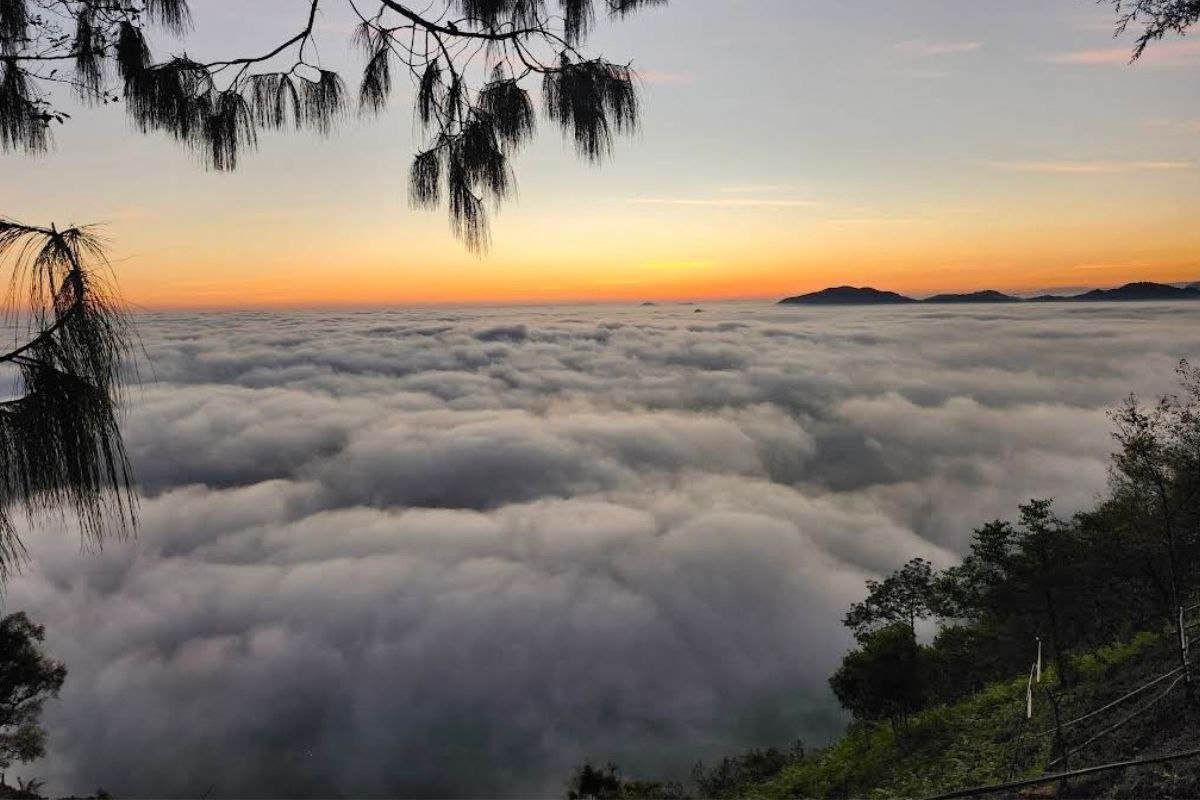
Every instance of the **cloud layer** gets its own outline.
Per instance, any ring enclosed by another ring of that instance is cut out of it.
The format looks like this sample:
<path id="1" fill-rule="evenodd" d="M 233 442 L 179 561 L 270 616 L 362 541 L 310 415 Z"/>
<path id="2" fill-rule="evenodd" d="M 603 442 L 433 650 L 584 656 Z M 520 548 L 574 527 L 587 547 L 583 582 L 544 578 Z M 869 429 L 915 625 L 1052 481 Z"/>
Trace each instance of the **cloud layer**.
<path id="1" fill-rule="evenodd" d="M 260 796 L 557 794 L 570 768 L 586 758 L 617 760 L 630 773 L 683 774 L 695 760 L 798 737 L 820 743 L 842 723 L 824 682 L 848 642 L 838 619 L 865 581 L 919 555 L 946 564 L 963 548 L 972 527 L 1035 495 L 1057 497 L 1064 512 L 1088 505 L 1104 485 L 1108 439 L 1104 410 L 1130 391 L 1167 390 L 1175 360 L 1200 351 L 1200 309 L 1159 305 L 825 311 L 717 304 L 698 314 L 686 307 L 147 316 L 142 324 L 151 380 L 135 392 L 126 433 L 143 493 L 139 537 L 84 554 L 70 532 L 42 525 L 29 534 L 35 561 L 7 590 L 6 608 L 24 608 L 48 626 L 49 646 L 72 670 L 62 697 L 47 710 L 53 753 L 35 769 L 62 793 L 103 787 L 125 796 Z"/>

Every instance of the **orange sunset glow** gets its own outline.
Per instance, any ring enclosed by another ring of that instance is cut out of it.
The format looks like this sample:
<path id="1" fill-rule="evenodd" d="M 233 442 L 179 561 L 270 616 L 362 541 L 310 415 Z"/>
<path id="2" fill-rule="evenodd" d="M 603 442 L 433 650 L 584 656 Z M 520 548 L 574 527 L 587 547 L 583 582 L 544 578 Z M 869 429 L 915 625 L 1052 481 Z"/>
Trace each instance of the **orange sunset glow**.
<path id="1" fill-rule="evenodd" d="M 266 133 L 233 173 L 213 173 L 165 138 L 134 136 L 117 108 L 82 108 L 56 135 L 52 154 L 8 161 L 0 201 L 17 218 L 102 224 L 112 246 L 119 283 L 128 301 L 143 308 L 586 302 L 778 297 L 832 285 L 869 285 L 916 294 L 991 288 L 1010 291 L 1200 279 L 1200 232 L 1192 219 L 1200 201 L 1200 125 L 1196 120 L 1192 45 L 1176 42 L 1132 66 L 1111 55 L 1105 9 L 1031 4 L 1018 30 L 989 40 L 980 32 L 1015 19 L 1006 11 L 977 9 L 934 35 L 907 33 L 891 13 L 870 16 L 847 10 L 862 33 L 826 36 L 816 29 L 778 49 L 778 69 L 801 75 L 793 103 L 773 103 L 767 74 L 736 85 L 722 42 L 769 44 L 776 35 L 705 6 L 706 23 L 686 49 L 671 44 L 666 16 L 650 13 L 640 27 L 603 29 L 596 44 L 601 51 L 636 51 L 644 73 L 642 129 L 599 168 L 579 163 L 556 133 L 546 130 L 512 163 L 518 196 L 490 213 L 492 246 L 482 256 L 467 252 L 448 230 L 444 211 L 415 211 L 405 199 L 408 162 L 416 146 L 406 86 L 381 117 L 345 117 L 334 136 Z M 222 15 L 198 19 L 190 47 L 220 48 Z M 249 43 L 272 36 L 272 17 L 247 16 L 238 35 Z M 67 176 L 84 176 L 106 190 L 78 193 Z M 353 58 L 330 42 L 334 62 Z M 751 116 L 739 112 L 749 102 L 761 110 Z"/>
<path id="2" fill-rule="evenodd" d="M 1105 286 L 1136 280 L 1175 282 L 1196 279 L 1200 233 L 1183 218 L 1177 218 L 1060 219 L 1049 224 L 1007 213 L 1001 226 L 985 213 L 950 212 L 941 217 L 820 219 L 820 214 L 703 209 L 701 221 L 686 218 L 696 212 L 672 209 L 634 216 L 621 208 L 601 226 L 618 228 L 621 237 L 581 251 L 574 242 L 600 237 L 600 223 L 585 216 L 555 222 L 559 237 L 532 236 L 544 219 L 527 220 L 520 207 L 506 210 L 505 232 L 486 259 L 456 251 L 438 235 L 427 235 L 410 244 L 387 233 L 376 238 L 347 231 L 332 241 L 310 240 L 302 225 L 287 231 L 278 243 L 233 236 L 214 247 L 185 246 L 195 233 L 181 231 L 140 241 L 139 255 L 121 268 L 122 285 L 129 301 L 147 307 L 360 306 L 439 303 L 523 303 L 768 298 L 840 284 L 872 284 L 915 295 L 986 288 L 1020 292 L 1052 287 Z M 438 224 L 441 220 L 418 217 L 409 224 Z M 216 230 L 200 241 L 216 241 Z"/>

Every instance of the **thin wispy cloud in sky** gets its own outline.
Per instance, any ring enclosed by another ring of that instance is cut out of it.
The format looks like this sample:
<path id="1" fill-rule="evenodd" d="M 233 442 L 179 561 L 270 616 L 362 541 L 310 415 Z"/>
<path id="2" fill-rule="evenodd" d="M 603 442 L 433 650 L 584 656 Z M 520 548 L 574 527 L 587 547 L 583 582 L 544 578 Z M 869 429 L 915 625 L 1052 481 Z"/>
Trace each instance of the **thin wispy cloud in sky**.
<path id="1" fill-rule="evenodd" d="M 1183 120 L 1161 119 L 1148 120 L 1141 124 L 1141 127 L 1153 131 L 1161 131 L 1192 134 L 1200 133 L 1200 119 Z"/>
<path id="2" fill-rule="evenodd" d="M 896 50 L 908 55 L 923 57 L 933 57 L 962 54 L 979 50 L 984 45 L 977 41 L 930 41 L 923 39 L 914 39 L 900 42 L 895 45 Z"/>
<path id="3" fill-rule="evenodd" d="M 790 191 L 795 188 L 787 184 L 744 184 L 742 185 L 734 185 L 719 187 L 716 191 L 725 194 L 761 194 Z"/>
<path id="4" fill-rule="evenodd" d="M 1108 14 L 1106 9 L 1098 12 L 1091 11 L 1073 16 L 1069 24 L 1072 30 L 1089 34 L 1111 34 L 1115 29 L 1114 19 Z"/>
<path id="5" fill-rule="evenodd" d="M 1196 169 L 1197 163 L 1188 161 L 1088 160 L 1048 160 L 1046 161 L 1009 161 L 989 162 L 988 166 L 998 171 L 1040 174 L 1113 174 L 1133 172 L 1167 172 Z"/>
<path id="6" fill-rule="evenodd" d="M 804 199 L 750 197 L 669 198 L 664 197 L 633 197 L 632 202 L 643 205 L 653 205 L 691 207 L 737 208 L 814 208 L 822 205 L 819 201 Z"/>
<path id="7" fill-rule="evenodd" d="M 827 224 L 836 225 L 878 225 L 911 224 L 923 221 L 917 218 L 907 217 L 841 217 L 824 220 Z"/>
<path id="8" fill-rule="evenodd" d="M 1099 271 L 1125 271 L 1143 268 L 1148 265 L 1143 263 L 1085 263 L 1075 265 L 1074 269 L 1078 270 Z"/>
<path id="9" fill-rule="evenodd" d="M 1045 57 L 1045 61 L 1053 64 L 1077 66 L 1126 66 L 1131 62 L 1132 48 L 1126 45 L 1118 45 L 1111 47 L 1088 49 L 1055 54 Z M 1137 64 L 1147 66 L 1172 67 L 1193 66 L 1200 65 L 1200 42 L 1192 41 L 1170 41 L 1157 43 L 1138 60 Z"/>
<path id="10" fill-rule="evenodd" d="M 936 80 L 944 78 L 950 74 L 948 71 L 940 69 L 911 69 L 903 71 L 903 75 L 910 78 L 920 80 Z"/>

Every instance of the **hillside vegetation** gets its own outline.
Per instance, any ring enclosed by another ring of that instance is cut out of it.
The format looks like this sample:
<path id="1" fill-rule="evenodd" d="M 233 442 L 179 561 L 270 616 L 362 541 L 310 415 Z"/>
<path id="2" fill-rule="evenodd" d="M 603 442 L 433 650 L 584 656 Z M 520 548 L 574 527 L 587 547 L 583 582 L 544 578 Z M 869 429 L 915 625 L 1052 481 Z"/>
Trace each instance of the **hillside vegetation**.
<path id="1" fill-rule="evenodd" d="M 955 703 L 922 710 L 910 718 L 907 729 L 899 734 L 889 726 L 857 722 L 834 745 L 791 762 L 767 780 L 744 784 L 725 796 L 758 798 L 835 797 L 926 797 L 963 788 L 994 785 L 1039 775 L 1194 747 L 1200 733 L 1194 718 L 1189 725 L 1183 691 L 1179 686 L 1158 703 L 1051 770 L 1048 763 L 1056 756 L 1055 715 L 1045 692 L 1057 681 L 1052 669 L 1043 674 L 1041 689 L 1035 687 L 1033 719 L 1026 719 L 1027 676 L 993 683 L 978 693 Z M 1060 716 L 1065 722 L 1108 704 L 1151 678 L 1174 668 L 1178 654 L 1171 634 L 1147 634 L 1073 658 L 1080 682 L 1057 696 Z M 1087 797 L 1200 797 L 1200 758 L 1099 774 L 1027 791 L 1028 796 Z M 1132 714 L 1162 692 L 1155 688 L 1063 732 L 1069 747 L 1075 746 Z"/>

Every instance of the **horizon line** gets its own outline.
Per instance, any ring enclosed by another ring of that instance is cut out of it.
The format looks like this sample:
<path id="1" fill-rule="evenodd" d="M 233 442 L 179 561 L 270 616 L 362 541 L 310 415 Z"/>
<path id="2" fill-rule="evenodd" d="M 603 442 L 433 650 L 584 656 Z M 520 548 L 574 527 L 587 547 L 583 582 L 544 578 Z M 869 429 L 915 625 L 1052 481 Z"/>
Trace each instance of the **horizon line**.
<path id="1" fill-rule="evenodd" d="M 1017 297 L 1069 292 L 1085 293 L 1097 289 L 1115 289 L 1134 283 L 1151 283 L 1181 288 L 1200 283 L 1198 278 L 1191 280 L 1156 281 L 1150 280 L 1128 280 L 1109 284 L 1023 288 L 1000 290 L 987 285 L 978 288 L 927 290 L 908 292 L 885 289 L 869 284 L 838 283 L 801 291 L 741 295 L 660 297 L 649 293 L 645 298 L 613 297 L 548 299 L 531 298 L 490 301 L 468 300 L 407 300 L 363 302 L 255 302 L 226 304 L 214 303 L 126 303 L 127 310 L 134 315 L 165 313 L 269 313 L 292 311 L 366 312 L 405 309 L 464 308 L 540 308 L 574 306 L 631 306 L 657 305 L 699 306 L 705 304 L 752 302 L 775 302 L 785 298 L 845 287 L 891 291 L 912 299 L 921 300 L 944 294 L 964 295 L 987 291 L 997 291 Z"/>

